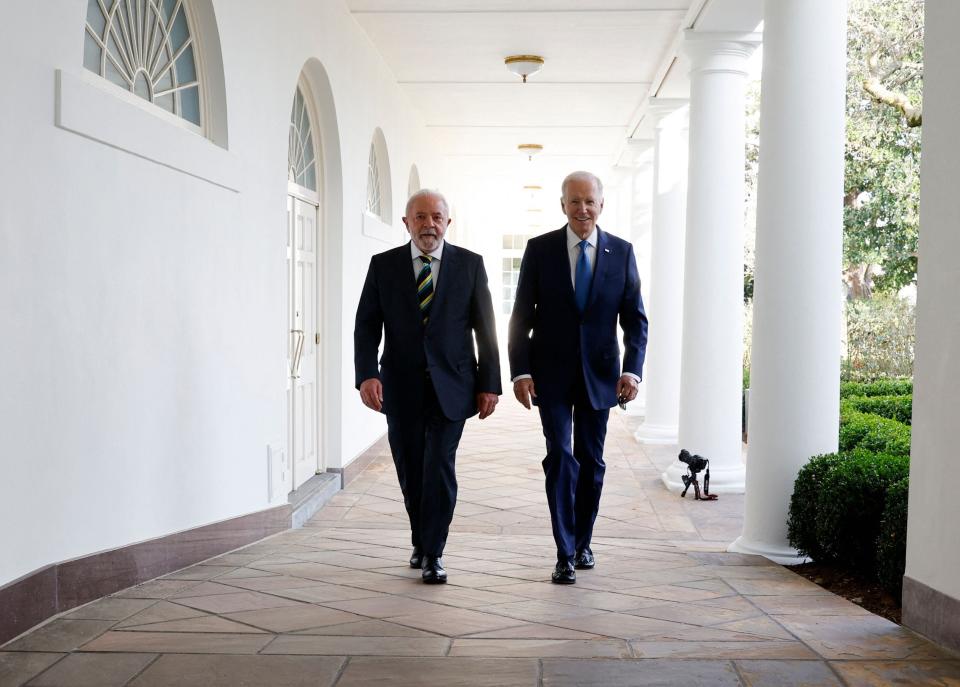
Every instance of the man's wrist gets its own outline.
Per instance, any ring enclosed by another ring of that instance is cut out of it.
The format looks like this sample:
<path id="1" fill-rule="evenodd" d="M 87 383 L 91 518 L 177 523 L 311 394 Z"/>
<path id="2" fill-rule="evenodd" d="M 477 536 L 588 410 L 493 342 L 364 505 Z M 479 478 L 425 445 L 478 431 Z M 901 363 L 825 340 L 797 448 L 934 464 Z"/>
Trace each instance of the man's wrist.
<path id="1" fill-rule="evenodd" d="M 514 377 L 511 380 L 512 383 L 515 383 L 521 380 L 526 379 L 532 379 L 532 375 L 530 374 L 522 374 Z"/>

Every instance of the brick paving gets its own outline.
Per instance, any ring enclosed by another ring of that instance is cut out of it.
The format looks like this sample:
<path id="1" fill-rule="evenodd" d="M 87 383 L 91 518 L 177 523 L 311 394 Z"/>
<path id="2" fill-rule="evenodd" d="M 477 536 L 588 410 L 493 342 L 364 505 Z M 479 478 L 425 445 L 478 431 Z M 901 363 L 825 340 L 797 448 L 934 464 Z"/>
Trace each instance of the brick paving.
<path id="1" fill-rule="evenodd" d="M 743 497 L 724 495 L 717 502 L 699 503 L 667 493 L 657 478 L 674 451 L 638 446 L 631 437 L 635 419 L 612 413 L 606 451 L 607 475 L 594 541 L 597 568 L 579 572 L 576 586 L 553 586 L 548 580 L 555 559 L 540 463 L 545 451 L 536 416 L 505 396 L 492 419 L 468 422 L 458 459 L 459 499 L 446 554 L 449 585 L 425 586 L 406 564 L 410 551 L 407 522 L 385 440 L 371 448 L 376 460 L 302 529 L 293 530 L 79 608 L 0 648 L 0 686 L 291 686 L 418 685 L 422 686 L 701 685 L 960 685 L 960 660 L 905 629 L 864 610 L 765 559 L 724 552 L 740 531 Z"/>

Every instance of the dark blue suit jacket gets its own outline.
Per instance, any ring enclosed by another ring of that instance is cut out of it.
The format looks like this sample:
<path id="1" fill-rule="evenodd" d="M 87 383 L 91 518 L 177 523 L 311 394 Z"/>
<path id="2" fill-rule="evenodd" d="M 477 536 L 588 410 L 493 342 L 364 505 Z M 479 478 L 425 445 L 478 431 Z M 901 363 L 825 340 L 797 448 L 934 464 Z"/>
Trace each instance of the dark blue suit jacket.
<path id="1" fill-rule="evenodd" d="M 422 413 L 427 370 L 444 414 L 449 420 L 462 420 L 477 413 L 475 394 L 481 392 L 501 394 L 499 356 L 492 302 L 481 255 L 445 242 L 436 290 L 427 327 L 422 326 L 409 242 L 403 246 L 372 256 L 357 310 L 354 335 L 355 381 L 357 389 L 365 379 L 378 378 L 383 382 L 384 414 L 399 417 Z M 384 340 L 383 354 L 378 366 L 377 355 L 382 335 Z"/>
<path id="2" fill-rule="evenodd" d="M 647 321 L 640 294 L 640 282 L 632 244 L 597 228 L 597 248 L 591 289 L 585 312 L 581 315 L 577 307 L 570 272 L 566 227 L 529 240 L 523 257 L 509 331 L 509 353 L 511 378 L 524 374 L 532 374 L 538 403 L 572 403 L 578 374 L 582 371 L 591 405 L 597 410 L 616 406 L 616 383 L 621 375 L 620 350 L 617 340 L 617 321 L 623 331 L 624 355 L 622 370 L 641 377 L 647 341 Z"/>

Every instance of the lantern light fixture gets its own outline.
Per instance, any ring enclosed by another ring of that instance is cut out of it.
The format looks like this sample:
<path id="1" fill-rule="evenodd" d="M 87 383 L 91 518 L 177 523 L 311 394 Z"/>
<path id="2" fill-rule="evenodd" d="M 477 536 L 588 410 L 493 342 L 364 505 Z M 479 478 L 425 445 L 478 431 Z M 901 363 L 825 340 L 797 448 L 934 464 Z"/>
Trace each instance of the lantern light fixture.
<path id="1" fill-rule="evenodd" d="M 540 71 L 544 63 L 544 59 L 537 55 L 524 54 L 522 55 L 514 55 L 506 57 L 504 61 L 505 65 L 509 71 L 521 77 L 523 83 L 527 83 L 527 77 Z"/>

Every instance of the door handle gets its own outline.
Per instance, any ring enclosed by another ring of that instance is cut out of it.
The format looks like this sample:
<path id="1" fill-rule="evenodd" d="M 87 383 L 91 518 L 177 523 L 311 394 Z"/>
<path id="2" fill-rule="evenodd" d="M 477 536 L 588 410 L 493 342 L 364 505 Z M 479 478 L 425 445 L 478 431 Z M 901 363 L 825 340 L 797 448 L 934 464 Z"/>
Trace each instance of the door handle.
<path id="1" fill-rule="evenodd" d="M 294 348 L 294 355 L 291 364 L 291 378 L 298 379 L 300 375 L 300 367 L 302 356 L 305 335 L 303 329 L 291 329 L 291 334 L 296 335 L 297 339 Z"/>

